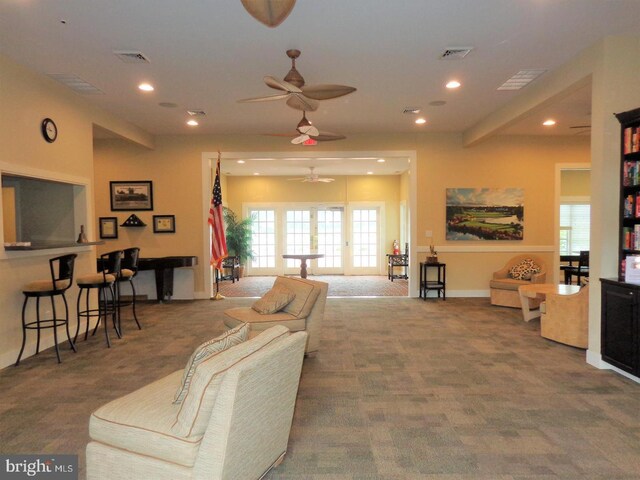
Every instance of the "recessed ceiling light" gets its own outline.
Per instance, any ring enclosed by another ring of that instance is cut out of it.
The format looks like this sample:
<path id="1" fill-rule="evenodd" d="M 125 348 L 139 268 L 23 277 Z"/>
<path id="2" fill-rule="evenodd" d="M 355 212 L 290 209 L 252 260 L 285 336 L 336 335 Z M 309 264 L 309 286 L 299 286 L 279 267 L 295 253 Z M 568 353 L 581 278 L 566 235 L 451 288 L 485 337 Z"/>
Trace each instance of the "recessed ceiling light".
<path id="1" fill-rule="evenodd" d="M 373 175 L 373 172 L 372 171 L 368 171 L 367 174 L 368 175 Z"/>
<path id="2" fill-rule="evenodd" d="M 138 85 L 138 88 L 143 91 L 148 92 L 154 91 L 154 87 L 151 84 L 147 83 L 142 83 Z"/>
<path id="3" fill-rule="evenodd" d="M 421 117 L 421 118 L 416 119 L 415 122 L 417 124 L 422 125 L 420 124 L 424 124 L 426 123 L 426 119 L 425 119 Z"/>
<path id="4" fill-rule="evenodd" d="M 446 84 L 446 88 L 451 89 L 455 89 L 460 87 L 461 85 L 461 83 L 459 81 L 455 80 L 451 80 Z"/>
<path id="5" fill-rule="evenodd" d="M 258 176 L 261 174 L 257 172 L 254 172 L 253 174 L 254 176 Z"/>
<path id="6" fill-rule="evenodd" d="M 188 126 L 197 126 L 200 124 L 195 120 L 191 119 L 186 122 Z"/>
<path id="7" fill-rule="evenodd" d="M 552 119 L 547 119 L 549 120 L 545 120 L 543 123 L 544 126 L 552 126 L 556 124 L 556 121 Z"/>
<path id="8" fill-rule="evenodd" d="M 377 160 L 377 163 L 384 163 L 385 161 L 385 159 L 381 158 Z"/>
<path id="9" fill-rule="evenodd" d="M 245 160 L 237 160 L 237 163 L 240 164 L 244 164 L 245 162 Z"/>

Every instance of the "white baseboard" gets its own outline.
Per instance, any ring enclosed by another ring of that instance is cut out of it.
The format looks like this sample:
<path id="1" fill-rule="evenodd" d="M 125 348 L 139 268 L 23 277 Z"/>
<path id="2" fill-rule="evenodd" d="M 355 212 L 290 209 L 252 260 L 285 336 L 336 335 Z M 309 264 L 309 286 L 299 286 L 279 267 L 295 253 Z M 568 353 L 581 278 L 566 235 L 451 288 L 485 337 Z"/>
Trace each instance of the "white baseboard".
<path id="1" fill-rule="evenodd" d="M 586 359 L 587 363 L 599 369 L 611 370 L 637 383 L 640 383 L 640 378 L 637 377 L 614 366 L 602 360 L 601 354 L 587 349 Z"/>

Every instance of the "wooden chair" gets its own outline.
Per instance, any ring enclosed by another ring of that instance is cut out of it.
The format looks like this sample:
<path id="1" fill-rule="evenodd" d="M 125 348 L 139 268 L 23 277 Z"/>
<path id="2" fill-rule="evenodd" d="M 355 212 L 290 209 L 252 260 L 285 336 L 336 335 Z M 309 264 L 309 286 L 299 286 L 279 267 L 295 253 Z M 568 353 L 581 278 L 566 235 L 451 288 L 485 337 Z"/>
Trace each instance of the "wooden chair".
<path id="1" fill-rule="evenodd" d="M 577 280 L 576 284 L 581 286 L 581 278 L 589 278 L 589 251 L 580 251 L 578 262 L 578 266 L 567 266 L 563 268 L 565 275 L 565 284 L 572 284 L 573 276 L 576 276 Z"/>
<path id="2" fill-rule="evenodd" d="M 541 306 L 541 336 L 557 342 L 576 347 L 586 349 L 588 345 L 588 321 L 589 299 L 589 286 L 587 285 L 574 295 L 560 295 L 556 293 L 550 293 L 546 295 L 546 299 Z"/>

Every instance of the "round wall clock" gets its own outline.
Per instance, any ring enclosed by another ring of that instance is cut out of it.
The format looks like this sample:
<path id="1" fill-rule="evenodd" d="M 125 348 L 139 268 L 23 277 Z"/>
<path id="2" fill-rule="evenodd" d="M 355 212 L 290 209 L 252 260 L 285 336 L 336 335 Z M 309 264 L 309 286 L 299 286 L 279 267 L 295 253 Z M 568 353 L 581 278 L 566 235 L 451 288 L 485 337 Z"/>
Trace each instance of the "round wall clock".
<path id="1" fill-rule="evenodd" d="M 53 120 L 49 118 L 45 118 L 41 124 L 41 131 L 44 137 L 47 142 L 52 143 L 56 140 L 58 133 L 57 127 Z"/>

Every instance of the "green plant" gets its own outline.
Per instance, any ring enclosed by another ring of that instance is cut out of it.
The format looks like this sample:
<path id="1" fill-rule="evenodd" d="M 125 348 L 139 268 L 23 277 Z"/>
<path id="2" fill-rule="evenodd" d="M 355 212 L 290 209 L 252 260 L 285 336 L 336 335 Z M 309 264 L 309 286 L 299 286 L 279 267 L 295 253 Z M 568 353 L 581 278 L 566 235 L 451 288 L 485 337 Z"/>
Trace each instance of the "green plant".
<path id="1" fill-rule="evenodd" d="M 238 256 L 242 265 L 248 259 L 253 259 L 254 255 L 251 249 L 251 241 L 253 217 L 248 217 L 244 219 L 239 219 L 237 215 L 230 209 L 224 206 L 223 213 L 226 226 L 226 241 L 229 254 Z"/>

